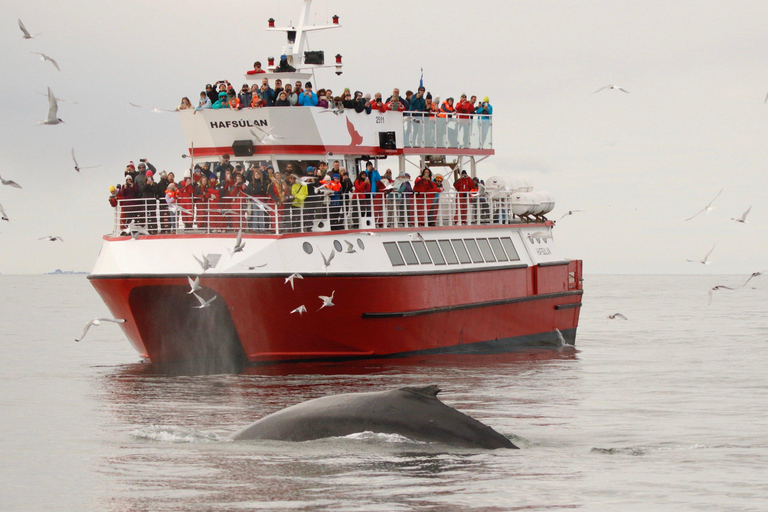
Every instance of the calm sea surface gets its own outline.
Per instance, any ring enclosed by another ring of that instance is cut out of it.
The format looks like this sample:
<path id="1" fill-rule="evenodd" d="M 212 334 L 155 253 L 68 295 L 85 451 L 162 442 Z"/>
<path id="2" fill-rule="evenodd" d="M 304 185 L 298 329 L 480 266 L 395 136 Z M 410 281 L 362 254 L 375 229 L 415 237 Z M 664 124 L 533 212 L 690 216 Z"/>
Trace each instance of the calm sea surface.
<path id="1" fill-rule="evenodd" d="M 115 324 L 93 328 L 80 344 L 73 341 L 89 318 L 109 313 L 84 276 L 0 276 L 0 511 L 274 510 L 513 510 L 517 509 L 650 510 L 768 510 L 768 277 L 758 278 L 738 292 L 721 291 L 707 306 L 709 286 L 742 284 L 746 276 L 588 276 L 576 350 L 548 354 L 403 360 L 365 363 L 254 368 L 228 375 L 188 375 L 154 370 L 141 361 Z M 264 415 L 305 400 L 335 393 L 379 390 L 427 384 L 440 384 L 442 400 L 510 437 L 522 450 L 472 451 L 373 436 L 324 440 L 306 443 L 226 442 L 224 437 Z M 627 315 L 628 321 L 606 319 L 614 311 Z"/>

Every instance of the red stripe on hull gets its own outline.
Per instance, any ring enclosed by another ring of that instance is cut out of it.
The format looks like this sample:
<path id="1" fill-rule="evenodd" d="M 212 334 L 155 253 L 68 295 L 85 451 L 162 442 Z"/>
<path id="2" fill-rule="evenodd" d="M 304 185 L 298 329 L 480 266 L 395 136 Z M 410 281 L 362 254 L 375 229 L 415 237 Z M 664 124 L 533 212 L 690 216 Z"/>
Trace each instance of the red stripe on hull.
<path id="1" fill-rule="evenodd" d="M 422 351 L 448 351 L 473 344 L 524 337 L 556 331 L 575 333 L 580 311 L 580 260 L 565 265 L 441 274 L 382 276 L 308 276 L 295 282 L 295 291 L 280 276 L 247 276 L 201 275 L 202 297 L 209 298 L 216 294 L 219 311 L 192 309 L 199 302 L 190 295 L 186 277 L 130 278 L 91 277 L 91 282 L 114 315 L 129 320 L 122 326 L 132 343 L 143 356 L 155 362 L 189 358 L 183 339 L 171 339 L 188 337 L 210 327 L 211 331 L 204 335 L 213 340 L 229 321 L 249 361 L 263 361 L 385 356 Z M 321 309 L 320 295 L 330 296 L 333 291 L 335 306 Z M 303 304 L 309 311 L 301 316 L 289 312 Z M 217 314 L 215 324 L 208 326 L 203 320 L 209 314 Z M 163 324 L 172 324 L 174 332 L 164 332 Z M 181 333 L 190 324 L 195 332 Z"/>
<path id="2" fill-rule="evenodd" d="M 436 148 L 404 148 L 393 150 L 383 149 L 377 146 L 348 146 L 326 145 L 294 145 L 279 144 L 275 145 L 254 145 L 254 155 L 275 155 L 304 154 L 309 155 L 326 154 L 330 152 L 337 154 L 358 154 L 382 156 L 395 156 L 403 154 L 424 155 L 437 153 L 447 155 L 486 156 L 491 156 L 495 154 L 495 150 L 491 149 Z M 234 155 L 232 146 L 224 147 L 203 147 L 189 148 L 190 154 L 197 158 L 203 157 L 218 156 L 225 154 Z"/>

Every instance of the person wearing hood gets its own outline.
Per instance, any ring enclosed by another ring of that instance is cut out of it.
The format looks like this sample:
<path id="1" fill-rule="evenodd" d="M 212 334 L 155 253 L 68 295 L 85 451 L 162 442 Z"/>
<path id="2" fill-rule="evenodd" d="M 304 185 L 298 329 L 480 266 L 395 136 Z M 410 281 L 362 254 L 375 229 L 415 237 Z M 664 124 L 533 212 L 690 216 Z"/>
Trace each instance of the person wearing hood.
<path id="1" fill-rule="evenodd" d="M 181 218 L 185 228 L 191 228 L 192 226 L 193 219 L 191 214 L 193 209 L 195 186 L 191 176 L 191 171 L 187 170 L 184 175 L 184 179 L 178 184 L 178 192 L 177 196 L 178 200 L 178 205 L 191 213 L 189 213 L 182 211 Z"/>
<path id="2" fill-rule="evenodd" d="M 458 132 L 456 126 L 454 117 L 455 111 L 453 98 L 449 97 L 440 106 L 438 117 L 442 119 L 442 123 L 438 120 L 438 146 L 454 148 L 458 145 Z M 447 133 L 448 141 L 448 146 L 441 146 L 445 143 L 444 139 Z M 439 129 L 442 125 L 442 130 Z"/>
<path id="3" fill-rule="evenodd" d="M 153 171 L 147 170 L 145 176 L 145 180 L 144 184 L 141 188 L 141 196 L 144 200 L 143 209 L 144 207 L 144 214 L 142 217 L 144 224 L 151 233 L 157 232 L 157 201 L 159 197 L 159 186 L 154 182 Z"/>
<path id="4" fill-rule="evenodd" d="M 211 109 L 222 109 L 229 108 L 229 101 L 228 103 L 227 93 L 224 91 L 218 94 L 218 100 L 212 105 Z"/>
<path id="5" fill-rule="evenodd" d="M 275 106 L 283 107 L 284 106 L 291 106 L 291 103 L 288 98 L 287 94 L 285 90 L 279 92 L 278 98 L 275 102 Z"/>
<path id="6" fill-rule="evenodd" d="M 140 191 L 138 186 L 134 183 L 133 176 L 126 172 L 124 185 L 121 188 L 118 196 L 121 209 L 121 217 L 123 220 L 123 224 L 122 228 L 124 229 L 126 225 L 135 219 L 138 213 L 138 209 L 135 201 L 140 198 Z"/>
<path id="7" fill-rule="evenodd" d="M 460 178 L 454 182 L 454 188 L 457 193 L 456 204 L 457 202 L 455 223 L 458 225 L 465 225 L 469 223 L 468 211 L 469 199 L 470 194 L 474 187 L 474 183 L 465 170 L 461 170 Z"/>
<path id="8" fill-rule="evenodd" d="M 205 93 L 209 100 L 211 105 L 218 100 L 218 94 L 213 85 L 209 84 L 207 84 L 205 88 Z"/>
<path id="9" fill-rule="evenodd" d="M 416 179 L 413 189 L 415 193 L 415 207 L 417 227 L 423 227 L 429 225 L 434 225 L 434 213 L 438 198 L 439 189 L 432 179 L 432 172 L 428 167 L 422 171 L 422 175 Z"/>
<path id="10" fill-rule="evenodd" d="M 241 91 L 238 96 L 239 102 L 241 108 L 245 108 L 251 106 L 252 94 L 248 85 L 247 84 L 243 84 Z"/>
<path id="11" fill-rule="evenodd" d="M 198 111 L 206 109 L 210 109 L 212 107 L 212 103 L 209 97 L 205 91 L 200 92 L 200 98 L 199 103 L 195 110 Z"/>
<path id="12" fill-rule="evenodd" d="M 359 222 L 359 217 L 365 217 L 370 215 L 370 198 L 371 184 L 366 171 L 362 171 L 353 183 L 353 191 L 352 198 L 354 209 L 352 210 L 358 213 L 355 223 Z"/>
<path id="13" fill-rule="evenodd" d="M 394 187 L 397 214 L 398 222 L 405 226 L 413 224 L 412 208 L 413 190 L 410 182 L 411 176 L 407 173 L 401 173 L 395 180 L 395 189 Z"/>

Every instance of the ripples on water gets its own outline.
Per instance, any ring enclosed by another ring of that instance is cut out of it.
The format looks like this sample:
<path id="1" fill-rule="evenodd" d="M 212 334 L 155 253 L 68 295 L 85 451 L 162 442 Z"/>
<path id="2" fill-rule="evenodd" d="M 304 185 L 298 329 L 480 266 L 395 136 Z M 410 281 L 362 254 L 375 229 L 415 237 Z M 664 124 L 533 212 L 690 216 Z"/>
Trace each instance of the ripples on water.
<path id="1" fill-rule="evenodd" d="M 737 293 L 719 294 L 707 308 L 707 289 L 714 284 L 741 284 L 742 276 L 588 276 L 576 351 L 473 357 L 465 356 L 365 362 L 247 368 L 238 374 L 198 375 L 142 364 L 116 327 L 95 327 L 79 345 L 72 340 L 87 319 L 107 311 L 82 276 L 1 276 L 0 281 L 0 342 L 5 354 L 0 375 L 1 510 L 241 510 L 249 508 L 363 510 L 512 510 L 516 509 L 679 510 L 764 509 L 768 478 L 766 357 L 768 281 Z M 400 437 L 365 434 L 302 443 L 226 441 L 229 434 L 265 415 L 306 400 L 337 393 L 369 391 L 438 383 L 443 401 L 506 434 L 521 450 L 477 451 L 413 442 Z M 630 317 L 628 322 L 606 320 L 606 315 L 619 311 Z"/>

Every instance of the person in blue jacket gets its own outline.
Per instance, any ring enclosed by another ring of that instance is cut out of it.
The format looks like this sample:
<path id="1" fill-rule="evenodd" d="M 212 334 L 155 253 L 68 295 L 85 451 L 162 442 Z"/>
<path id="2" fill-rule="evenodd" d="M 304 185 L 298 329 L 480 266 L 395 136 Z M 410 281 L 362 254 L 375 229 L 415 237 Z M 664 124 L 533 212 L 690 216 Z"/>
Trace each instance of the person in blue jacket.
<path id="1" fill-rule="evenodd" d="M 317 106 L 318 102 L 318 98 L 316 94 L 312 90 L 312 86 L 311 82 L 306 82 L 305 87 L 303 91 L 299 96 L 298 102 L 299 106 Z"/>
<path id="2" fill-rule="evenodd" d="M 216 109 L 229 108 L 229 105 L 226 92 L 220 92 L 218 96 L 219 99 L 212 105 L 211 109 Z"/>
<path id="3" fill-rule="evenodd" d="M 482 101 L 478 106 L 475 111 L 476 114 L 481 114 L 480 119 L 481 132 L 480 145 L 481 148 L 485 147 L 485 143 L 490 125 L 490 118 L 494 112 L 489 100 L 488 96 L 485 96 Z"/>

